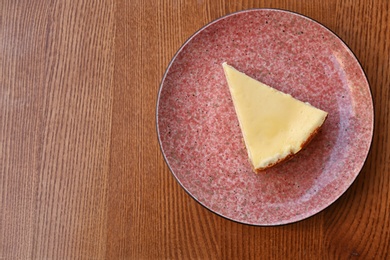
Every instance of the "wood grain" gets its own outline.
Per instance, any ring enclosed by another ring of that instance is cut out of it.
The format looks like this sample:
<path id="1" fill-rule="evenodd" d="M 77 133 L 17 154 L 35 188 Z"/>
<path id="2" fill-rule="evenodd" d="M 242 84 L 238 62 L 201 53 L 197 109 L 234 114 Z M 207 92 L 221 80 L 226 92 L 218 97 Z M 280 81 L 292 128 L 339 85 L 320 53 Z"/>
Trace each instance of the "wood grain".
<path id="1" fill-rule="evenodd" d="M 178 0 L 148 1 L 136 0 L 24 1 L 5 0 L 0 3 L 0 259 L 354 259 L 387 259 L 390 255 L 390 30 L 390 3 L 382 0 L 326 0 L 322 1 L 262 0 Z M 350 47 L 360 61 L 370 83 L 375 109 L 375 129 L 371 151 L 364 167 L 357 179 L 344 195 L 326 210 L 304 221 L 279 227 L 255 227 L 236 223 L 222 218 L 202 207 L 189 196 L 174 179 L 164 161 L 156 136 L 155 109 L 160 81 L 170 60 L 187 38 L 204 25 L 223 15 L 240 10 L 260 7 L 285 9 L 304 14 L 320 22 L 338 34 Z"/>
<path id="2" fill-rule="evenodd" d="M 1 215 L 0 258 L 11 259 L 34 259 L 75 258 L 82 256 L 104 255 L 105 248 L 107 208 L 106 203 L 109 167 L 109 155 L 112 109 L 113 49 L 114 29 L 113 4 L 108 2 L 82 1 L 77 4 L 72 2 L 54 1 L 38 4 L 28 1 L 8 1 L 2 3 L 1 42 L 1 186 Z"/>

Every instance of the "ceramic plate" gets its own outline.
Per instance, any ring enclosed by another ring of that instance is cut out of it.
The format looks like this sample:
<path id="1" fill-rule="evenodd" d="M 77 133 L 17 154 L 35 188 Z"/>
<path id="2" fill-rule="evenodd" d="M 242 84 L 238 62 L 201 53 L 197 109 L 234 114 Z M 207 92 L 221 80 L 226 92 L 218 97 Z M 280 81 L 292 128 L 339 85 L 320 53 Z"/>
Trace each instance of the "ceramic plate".
<path id="1" fill-rule="evenodd" d="M 364 163 L 370 147 L 373 131 L 373 106 L 369 85 L 360 64 L 346 45 L 332 32 L 313 20 L 292 12 L 270 9 L 254 9 L 227 15 L 207 25 L 192 36 L 179 50 L 170 63 L 162 80 L 158 97 L 156 118 L 158 136 L 162 152 L 171 171 L 182 187 L 199 203 L 221 216 L 237 222 L 255 225 L 277 225 L 295 222 L 307 218 L 327 207 L 343 194 L 356 178 Z M 250 165 L 222 66 L 225 61 L 246 74 L 271 86 L 328 112 L 328 117 L 320 132 L 307 147 L 292 159 L 260 174 L 254 174 Z"/>

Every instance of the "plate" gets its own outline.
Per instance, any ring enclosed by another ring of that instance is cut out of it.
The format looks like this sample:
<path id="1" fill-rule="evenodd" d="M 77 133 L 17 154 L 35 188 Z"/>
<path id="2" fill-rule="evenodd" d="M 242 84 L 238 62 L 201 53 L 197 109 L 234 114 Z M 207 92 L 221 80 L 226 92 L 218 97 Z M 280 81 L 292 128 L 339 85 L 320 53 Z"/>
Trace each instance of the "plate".
<path id="1" fill-rule="evenodd" d="M 357 177 L 366 159 L 372 141 L 374 116 L 372 97 L 367 79 L 357 59 L 343 41 L 328 29 L 312 19 L 289 11 L 270 9 L 251 9 L 227 15 L 205 26 L 188 39 L 172 59 L 161 82 L 156 109 L 157 132 L 162 153 L 173 175 L 184 189 L 199 203 L 216 214 L 240 223 L 263 226 L 287 224 L 307 218 L 319 212 L 331 204 L 343 194 Z M 222 66 L 225 61 L 246 74 L 296 98 L 327 111 L 329 115 L 320 132 L 307 147 L 290 160 L 259 174 L 252 172 Z"/>

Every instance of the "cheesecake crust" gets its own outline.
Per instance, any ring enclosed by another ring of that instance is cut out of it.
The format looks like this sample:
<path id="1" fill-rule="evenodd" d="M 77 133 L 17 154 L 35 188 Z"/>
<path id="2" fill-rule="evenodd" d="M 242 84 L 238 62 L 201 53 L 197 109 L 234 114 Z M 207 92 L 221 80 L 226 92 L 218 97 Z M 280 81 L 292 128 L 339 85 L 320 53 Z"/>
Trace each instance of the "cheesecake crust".
<path id="1" fill-rule="evenodd" d="M 324 124 L 328 116 L 327 114 L 322 124 L 313 131 L 307 139 L 307 140 L 300 145 L 301 149 L 297 152 L 288 154 L 286 157 L 282 158 L 277 161 L 266 166 L 267 167 L 255 168 L 252 164 L 252 167 L 255 173 L 261 173 L 270 168 L 283 162 L 285 162 L 291 159 L 305 148 L 314 138 L 318 133 Z"/>

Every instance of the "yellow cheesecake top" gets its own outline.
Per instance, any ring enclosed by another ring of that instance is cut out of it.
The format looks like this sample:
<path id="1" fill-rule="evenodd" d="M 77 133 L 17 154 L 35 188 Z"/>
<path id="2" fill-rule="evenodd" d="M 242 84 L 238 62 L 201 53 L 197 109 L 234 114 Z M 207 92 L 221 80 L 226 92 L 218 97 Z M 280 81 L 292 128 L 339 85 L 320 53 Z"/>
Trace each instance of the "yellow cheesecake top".
<path id="1" fill-rule="evenodd" d="M 326 112 L 314 107 L 309 104 L 298 100 L 289 95 L 268 86 L 238 71 L 227 63 L 223 63 L 223 66 L 243 136 L 250 160 L 255 170 L 260 170 L 268 167 L 301 150 L 303 146 L 324 122 L 327 116 Z"/>

